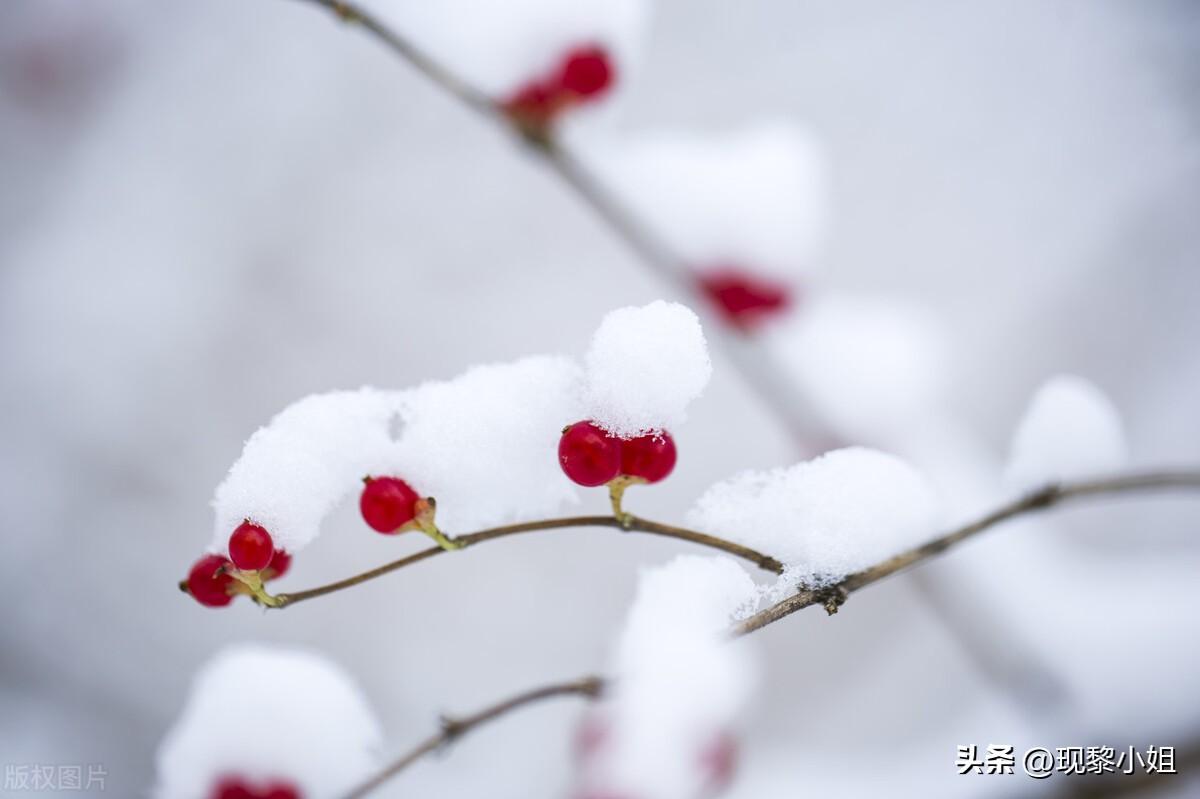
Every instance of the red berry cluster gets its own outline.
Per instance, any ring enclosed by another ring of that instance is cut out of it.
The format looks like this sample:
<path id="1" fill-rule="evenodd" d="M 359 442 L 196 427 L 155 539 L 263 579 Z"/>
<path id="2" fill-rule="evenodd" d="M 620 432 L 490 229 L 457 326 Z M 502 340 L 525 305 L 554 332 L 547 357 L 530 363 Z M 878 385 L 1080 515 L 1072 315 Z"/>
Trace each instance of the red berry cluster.
<path id="1" fill-rule="evenodd" d="M 592 422 L 584 420 L 573 424 L 564 429 L 558 450 L 560 464 L 566 476 L 579 485 L 592 487 L 606 484 L 621 476 L 647 483 L 656 483 L 669 475 L 675 466 L 677 453 L 673 439 L 665 430 L 629 439 L 615 437 Z"/>
<path id="2" fill-rule="evenodd" d="M 230 558 L 217 554 L 205 555 L 193 565 L 184 584 L 188 593 L 201 604 L 210 607 L 221 607 L 229 604 L 236 593 L 240 593 L 241 585 L 230 573 L 231 569 L 257 573 L 263 582 L 283 576 L 290 568 L 291 556 L 285 550 L 275 548 L 271 537 L 266 529 L 248 520 L 238 526 L 231 535 L 229 543 Z"/>
<path id="3" fill-rule="evenodd" d="M 754 330 L 767 320 L 787 310 L 792 305 L 792 288 L 785 283 L 745 271 L 735 267 L 723 267 L 700 274 L 699 286 L 727 323 L 744 331 Z"/>
<path id="4" fill-rule="evenodd" d="M 220 779 L 209 794 L 209 799 L 303 799 L 300 791 L 292 784 L 284 781 L 274 780 L 257 785 L 238 776 L 231 776 Z"/>
<path id="5" fill-rule="evenodd" d="M 599 98 L 610 89 L 615 79 L 615 71 L 607 50 L 597 45 L 586 45 L 570 50 L 550 73 L 525 85 L 501 104 L 504 111 L 515 121 L 529 131 L 544 131 L 568 107 Z"/>

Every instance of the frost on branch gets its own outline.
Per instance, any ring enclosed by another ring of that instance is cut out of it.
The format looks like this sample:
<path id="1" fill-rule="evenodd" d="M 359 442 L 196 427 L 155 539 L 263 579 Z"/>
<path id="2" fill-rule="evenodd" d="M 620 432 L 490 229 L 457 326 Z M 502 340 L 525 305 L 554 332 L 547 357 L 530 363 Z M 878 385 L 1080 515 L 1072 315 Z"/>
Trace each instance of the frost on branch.
<path id="1" fill-rule="evenodd" d="M 827 585 L 929 539 L 935 532 L 939 508 L 926 479 L 899 458 L 870 449 L 854 447 L 832 451 L 807 462 L 763 472 L 747 472 L 710 487 L 689 514 L 689 523 L 698 529 L 724 536 L 779 558 L 786 565 L 782 587 L 800 584 L 815 586 Z"/>
<path id="2" fill-rule="evenodd" d="M 678 425 L 685 419 L 687 405 L 701 394 L 711 377 L 712 369 L 703 332 L 695 314 L 685 306 L 660 300 L 642 307 L 627 307 L 610 312 L 602 321 L 594 335 L 585 360 L 584 411 L 588 417 L 609 432 L 621 438 L 630 438 Z"/>
<path id="3" fill-rule="evenodd" d="M 1127 461 L 1127 447 L 1120 416 L 1114 405 L 1102 391 L 1089 381 L 1072 375 L 1060 375 L 1050 379 L 1037 390 L 1016 429 L 1006 472 L 1006 483 L 1019 490 L 1033 489 L 1049 483 L 1095 476 L 1116 470 Z"/>
<path id="4" fill-rule="evenodd" d="M 160 746 L 157 759 L 157 782 L 152 795 L 157 799 L 210 799 L 221 785 L 239 784 L 253 791 L 289 787 L 295 799 L 330 799 L 345 792 L 375 771 L 382 737 L 380 727 L 358 689 L 342 670 L 324 658 L 306 652 L 249 645 L 226 648 L 206 664 L 196 676 L 185 709 Z"/>
<path id="5" fill-rule="evenodd" d="M 800 387 L 818 412 L 842 435 L 851 439 L 885 439 L 895 430 L 908 428 L 939 409 L 946 392 L 952 357 L 949 337 L 933 315 L 920 305 L 878 297 L 827 294 L 813 298 L 800 313 L 772 331 L 767 342 L 780 365 Z"/>
<path id="6" fill-rule="evenodd" d="M 713 793 L 728 781 L 732 767 L 734 723 L 755 684 L 757 673 L 744 642 L 730 641 L 727 632 L 731 620 L 749 612 L 757 599 L 757 587 L 741 567 L 728 558 L 681 556 L 664 566 L 644 572 L 614 655 L 616 679 L 611 698 L 586 723 L 578 797 L 626 796 L 641 799 L 685 799 Z"/>
<path id="7" fill-rule="evenodd" d="M 475 367 L 453 380 L 429 382 L 414 389 L 390 393 L 372 389 L 307 396 L 285 410 L 252 436 L 213 499 L 216 515 L 212 552 L 226 553 L 230 532 L 246 518 L 268 529 L 278 547 L 293 554 L 317 536 L 322 519 L 348 495 L 361 490 L 364 476 L 399 475 L 423 497 L 436 497 L 438 519 L 451 528 L 479 526 L 552 512 L 574 496 L 572 489 L 559 478 L 552 453 L 562 426 L 577 416 L 578 367 L 566 358 L 535 356 L 510 363 Z"/>
<path id="8" fill-rule="evenodd" d="M 608 53 L 619 73 L 627 69 L 641 41 L 648 10 L 646 0 L 505 0 L 440 0 L 431 3 L 418 0 L 366 0 L 365 5 L 380 14 L 430 55 L 473 86 L 498 99 L 512 95 L 526 85 L 553 71 L 566 53 L 582 46 L 598 46 Z"/>

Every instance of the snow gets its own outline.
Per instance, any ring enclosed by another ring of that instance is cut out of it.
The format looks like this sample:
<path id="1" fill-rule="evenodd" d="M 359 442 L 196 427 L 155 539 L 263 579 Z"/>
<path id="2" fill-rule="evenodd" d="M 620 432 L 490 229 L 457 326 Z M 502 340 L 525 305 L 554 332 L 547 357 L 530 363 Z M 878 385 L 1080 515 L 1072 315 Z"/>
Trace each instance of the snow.
<path id="1" fill-rule="evenodd" d="M 616 646 L 614 670 L 617 677 L 611 697 L 601 711 L 607 730 L 605 747 L 585 764 L 581 779 L 587 789 L 583 795 L 626 795 L 654 799 L 681 799 L 697 795 L 707 778 L 703 765 L 704 753 L 720 735 L 728 733 L 757 682 L 756 662 L 744 641 L 731 641 L 726 634 L 731 619 L 748 612 L 758 597 L 756 586 L 740 565 L 725 557 L 680 556 L 663 566 L 641 573 L 636 597 Z"/>
<path id="2" fill-rule="evenodd" d="M 225 648 L 198 671 L 182 714 L 161 743 L 157 758 L 157 783 L 152 794 L 157 799 L 206 799 L 213 784 L 223 776 L 236 775 L 255 781 L 282 779 L 295 785 L 306 799 L 337 797 L 375 771 L 382 740 L 381 729 L 359 689 L 341 669 L 327 659 L 304 651 L 245 644 Z"/>
<path id="3" fill-rule="evenodd" d="M 620 308 L 606 315 L 593 336 L 585 361 L 584 404 L 588 417 L 613 434 L 625 438 L 676 426 L 684 421 L 688 404 L 702 393 L 711 376 L 712 369 L 703 332 L 695 314 L 683 305 L 660 300 L 644 306 Z"/>
<path id="4" fill-rule="evenodd" d="M 812 460 L 768 471 L 748 471 L 710 487 L 687 515 L 690 526 L 732 540 L 779 558 L 786 566 L 783 584 L 828 585 L 933 537 L 940 510 L 933 491 L 923 476 L 899 458 L 869 448 L 853 447 L 830 451 Z"/>
<path id="5" fill-rule="evenodd" d="M 601 45 L 615 58 L 618 82 L 622 81 L 634 62 L 647 23 L 648 3 L 644 0 L 510 0 L 501 4 L 490 0 L 441 0 L 432 3 L 414 0 L 368 0 L 364 4 L 390 22 L 404 36 L 470 84 L 499 100 L 553 68 L 567 51 L 581 45 Z"/>
<path id="6" fill-rule="evenodd" d="M 1087 380 L 1073 375 L 1059 375 L 1050 379 L 1037 390 L 1017 427 L 1012 441 L 1010 459 L 1006 469 L 1006 483 L 1015 489 L 1028 490 L 1050 483 L 1090 477 L 1117 470 L 1127 461 L 1127 447 L 1120 414 L 1104 392 Z"/>
<path id="7" fill-rule="evenodd" d="M 397 471 L 422 494 L 436 497 L 438 525 L 452 532 L 549 515 L 576 499 L 575 487 L 563 477 L 555 454 L 563 427 L 581 418 L 578 402 L 579 367 L 566 357 L 532 356 L 508 364 L 476 366 L 452 381 L 427 383 L 404 395 L 399 407 L 403 422 L 396 461 Z"/>
<path id="8" fill-rule="evenodd" d="M 783 120 L 765 120 L 725 133 L 704 133 L 659 131 L 621 139 L 593 141 L 585 151 L 594 168 L 640 218 L 647 220 L 673 252 L 697 269 L 730 266 L 790 279 L 809 273 L 827 225 L 827 164 L 815 137 L 799 124 Z"/>
<path id="9" fill-rule="evenodd" d="M 920 304 L 886 297 L 830 293 L 815 296 L 784 324 L 770 328 L 766 341 L 777 363 L 805 393 L 816 410 L 842 435 L 854 440 L 878 440 L 919 422 L 942 406 L 949 385 L 953 359 L 950 337 L 937 318 Z"/>
<path id="10" fill-rule="evenodd" d="M 295 554 L 318 535 L 321 521 L 344 497 L 361 487 L 361 480 L 392 446 L 387 429 L 396 409 L 397 395 L 365 387 L 357 391 L 340 391 L 304 397 L 281 412 L 248 439 L 241 455 L 217 489 L 214 499 L 215 521 L 211 551 L 226 554 L 231 530 L 247 518 L 269 530 L 277 547 Z"/>
<path id="11" fill-rule="evenodd" d="M 242 454 L 216 492 L 214 536 L 210 551 L 227 552 L 228 535 L 245 518 L 268 528 L 279 547 L 295 553 L 315 538 L 326 515 L 349 495 L 359 492 L 364 475 L 392 475 L 405 479 L 422 495 L 438 499 L 438 524 L 452 531 L 548 514 L 576 498 L 572 486 L 562 478 L 553 455 L 562 426 L 578 418 L 579 368 L 566 357 L 533 356 L 510 363 L 478 366 L 449 381 L 432 381 L 405 391 L 386 392 L 368 388 L 309 396 L 288 407 L 249 439 Z"/>

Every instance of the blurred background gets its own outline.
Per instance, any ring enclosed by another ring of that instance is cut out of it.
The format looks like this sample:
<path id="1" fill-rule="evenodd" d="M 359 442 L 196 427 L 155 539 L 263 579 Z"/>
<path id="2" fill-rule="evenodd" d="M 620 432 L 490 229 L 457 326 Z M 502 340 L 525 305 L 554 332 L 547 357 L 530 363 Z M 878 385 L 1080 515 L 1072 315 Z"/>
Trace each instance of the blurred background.
<path id="1" fill-rule="evenodd" d="M 641 566 L 666 562 L 681 545 L 601 531 L 520 539 L 431 563 L 282 613 L 265 614 L 244 602 L 215 613 L 181 597 L 175 584 L 210 537 L 210 495 L 251 431 L 305 393 L 364 384 L 399 387 L 535 351 L 579 354 L 604 311 L 678 293 L 644 268 L 534 157 L 366 39 L 304 4 L 277 0 L 188 2 L 8 0 L 0 8 L 0 427 L 0 763 L 104 764 L 109 794 L 139 797 L 152 785 L 155 747 L 182 705 L 193 670 L 225 642 L 262 639 L 325 651 L 362 682 L 397 752 L 431 731 L 439 712 L 465 712 L 518 689 L 603 668 Z M 817 258 L 828 288 L 919 300 L 953 334 L 943 422 L 904 445 L 963 504 L 987 495 L 1028 394 L 1050 374 L 1076 371 L 1104 388 L 1124 412 L 1135 461 L 1156 466 L 1200 460 L 1200 225 L 1200 6 L 1190 2 L 839 2 L 658 0 L 637 79 L 622 99 L 621 123 L 718 131 L 759 115 L 792 115 L 812 128 L 829 156 L 831 226 Z M 735 797 L 837 795 L 1014 796 L 1060 792 L 1056 779 L 956 776 L 956 745 L 1185 747 L 1200 741 L 1200 507 L 1186 498 L 1164 496 L 1099 503 L 999 530 L 934 564 L 856 595 L 835 618 L 804 612 L 757 635 L 767 675 L 747 721 Z M 570 733 L 581 709 L 566 702 L 516 715 L 407 772 L 379 795 L 513 798 L 560 795 L 570 776 Z M 720 357 L 712 385 L 677 434 L 682 460 L 661 488 L 630 493 L 631 506 L 651 517 L 677 521 L 706 486 L 736 471 L 794 462 L 795 442 Z M 285 577 L 285 589 L 321 584 L 422 547 L 422 541 L 371 536 L 346 507 Z M 1200 795 L 1200 782 L 1180 776 L 1175 795 Z M 598 491 L 583 507 L 603 512 Z"/>

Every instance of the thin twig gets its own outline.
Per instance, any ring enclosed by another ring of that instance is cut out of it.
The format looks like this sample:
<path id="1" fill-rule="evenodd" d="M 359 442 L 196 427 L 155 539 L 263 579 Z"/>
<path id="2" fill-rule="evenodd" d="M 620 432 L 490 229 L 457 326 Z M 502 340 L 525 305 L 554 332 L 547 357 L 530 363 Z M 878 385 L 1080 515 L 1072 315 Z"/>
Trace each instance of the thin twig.
<path id="1" fill-rule="evenodd" d="M 603 681 L 598 677 L 590 676 L 570 681 L 544 686 L 518 694 L 471 715 L 457 718 L 442 717 L 440 731 L 426 739 L 394 761 L 386 768 L 347 794 L 345 799 L 359 799 L 377 788 L 393 776 L 424 756 L 441 748 L 462 737 L 479 726 L 526 706 L 551 698 L 566 696 L 578 696 L 593 699 L 599 696 L 603 687 Z"/>
<path id="2" fill-rule="evenodd" d="M 1026 514 L 1044 510 L 1075 498 L 1122 494 L 1145 490 L 1200 489 L 1200 471 L 1189 470 L 1122 475 L 1068 484 L 1048 486 L 990 512 L 977 520 L 863 571 L 853 574 L 826 589 L 803 589 L 795 595 L 743 621 L 731 630 L 732 636 L 739 637 L 760 629 L 806 607 L 821 604 L 831 616 L 852 592 L 941 554 L 959 543 L 1007 520 Z M 548 686 L 523 693 L 496 704 L 466 719 L 468 724 L 463 731 L 501 717 L 510 711 L 545 698 L 572 693 L 594 698 L 612 684 L 612 679 L 590 676 L 580 680 Z M 447 737 L 444 721 L 442 732 L 427 739 L 392 763 L 382 772 L 345 799 L 358 799 L 426 754 L 451 741 L 454 736 Z"/>
<path id="3" fill-rule="evenodd" d="M 410 64 L 434 83 L 493 123 L 512 131 L 528 144 L 563 182 L 653 271 L 684 294 L 697 300 L 697 311 L 708 321 L 712 319 L 708 304 L 682 258 L 675 253 L 624 203 L 605 187 L 551 131 L 539 131 L 535 136 L 513 121 L 493 99 L 471 85 L 390 26 L 357 4 L 340 0 L 306 0 L 331 11 L 348 23 L 356 24 L 375 37 L 393 53 Z M 765 352 L 745 335 L 716 320 L 715 324 L 705 324 L 716 344 L 765 406 L 783 422 L 799 444 L 819 434 L 808 399 L 776 369 L 771 366 Z"/>
<path id="4" fill-rule="evenodd" d="M 1107 495 L 1155 489 L 1200 489 L 1200 472 L 1182 471 L 1123 475 L 1069 484 L 1047 486 L 1003 506 L 970 523 L 876 565 L 850 575 L 829 587 L 803 590 L 744 620 L 734 631 L 739 635 L 751 632 L 811 605 L 822 603 L 832 614 L 851 593 L 938 555 L 957 544 L 1009 519 L 1027 513 L 1043 510 L 1068 500 L 1089 496 Z"/>
<path id="5" fill-rule="evenodd" d="M 693 530 L 628 515 L 624 522 L 613 516 L 585 516 L 550 519 L 506 525 L 455 537 L 454 541 L 461 544 L 463 549 L 482 543 L 525 533 L 552 530 L 597 527 L 613 528 L 626 532 L 638 532 L 687 541 L 719 550 L 743 559 L 765 570 L 778 574 L 782 572 L 784 566 L 775 558 L 734 542 Z M 275 595 L 275 608 L 281 608 L 358 585 L 397 570 L 445 553 L 441 547 L 432 547 L 351 577 L 315 588 Z"/>

